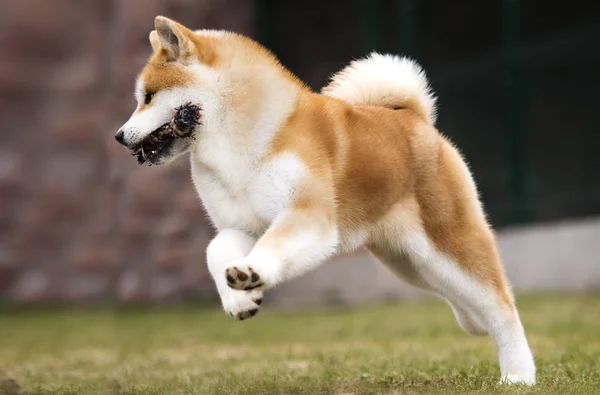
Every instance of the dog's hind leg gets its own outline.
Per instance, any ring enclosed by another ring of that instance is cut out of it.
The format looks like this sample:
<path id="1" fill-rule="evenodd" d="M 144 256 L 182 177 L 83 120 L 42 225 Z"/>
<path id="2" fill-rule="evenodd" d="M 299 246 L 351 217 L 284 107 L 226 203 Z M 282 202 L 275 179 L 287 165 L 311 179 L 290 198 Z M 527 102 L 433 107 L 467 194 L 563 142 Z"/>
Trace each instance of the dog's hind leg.
<path id="1" fill-rule="evenodd" d="M 386 243 L 369 247 L 373 253 L 411 283 L 434 292 L 449 302 L 462 328 L 469 333 L 482 334 L 489 332 L 498 349 L 502 381 L 529 384 L 535 384 L 535 367 L 533 358 L 526 339 L 524 330 L 502 271 L 497 254 L 492 241 L 484 237 L 479 245 L 472 245 L 477 240 L 470 240 L 462 245 L 460 260 L 438 251 L 426 235 L 418 233 L 403 236 L 395 249 L 385 247 Z M 397 256 L 403 259 L 392 259 L 394 255 L 393 250 L 399 251 Z M 476 267 L 470 266 L 473 262 L 478 262 Z"/>
<path id="2" fill-rule="evenodd" d="M 488 334 L 487 330 L 483 324 L 479 322 L 474 314 L 457 303 L 452 302 L 433 290 L 430 285 L 425 282 L 420 276 L 417 270 L 413 267 L 412 263 L 406 254 L 391 253 L 380 248 L 375 247 L 371 247 L 370 251 L 378 260 L 384 264 L 399 277 L 408 283 L 416 287 L 433 293 L 445 300 L 450 306 L 461 329 L 470 335 L 477 336 L 482 336 Z"/>
<path id="3" fill-rule="evenodd" d="M 484 336 L 488 334 L 488 331 L 485 326 L 478 320 L 477 316 L 470 311 L 465 307 L 461 306 L 460 304 L 452 302 L 448 300 L 447 301 L 451 308 L 461 329 L 470 335 L 475 336 Z"/>

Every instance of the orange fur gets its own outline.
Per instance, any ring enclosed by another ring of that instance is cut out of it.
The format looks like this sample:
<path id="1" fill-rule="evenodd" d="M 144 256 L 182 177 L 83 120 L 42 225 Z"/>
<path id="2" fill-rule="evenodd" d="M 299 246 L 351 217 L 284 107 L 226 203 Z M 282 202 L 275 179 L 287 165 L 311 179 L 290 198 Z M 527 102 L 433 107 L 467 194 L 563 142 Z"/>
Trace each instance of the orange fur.
<path id="1" fill-rule="evenodd" d="M 409 109 L 393 110 L 371 106 L 353 106 L 335 99 L 305 91 L 298 100 L 296 109 L 273 141 L 271 156 L 284 152 L 292 152 L 299 156 L 317 176 L 331 180 L 336 196 L 316 196 L 311 199 L 318 206 L 324 200 L 335 198 L 338 204 L 329 208 L 335 212 L 341 232 L 350 232 L 356 228 L 375 223 L 390 211 L 396 203 L 412 199 L 414 206 L 410 207 L 422 228 L 440 251 L 455 259 L 461 268 L 494 289 L 503 303 L 512 308 L 512 302 L 491 231 L 479 209 L 477 199 L 463 184 L 467 181 L 461 168 L 459 155 L 447 140 Z"/>
<path id="2" fill-rule="evenodd" d="M 192 82 L 192 78 L 179 65 L 171 63 L 167 63 L 162 60 L 162 55 L 159 53 L 152 56 L 144 70 L 141 72 L 140 77 L 144 82 L 144 89 L 145 93 L 155 93 L 161 90 L 171 89 L 184 86 Z M 145 106 L 143 102 L 141 107 Z"/>

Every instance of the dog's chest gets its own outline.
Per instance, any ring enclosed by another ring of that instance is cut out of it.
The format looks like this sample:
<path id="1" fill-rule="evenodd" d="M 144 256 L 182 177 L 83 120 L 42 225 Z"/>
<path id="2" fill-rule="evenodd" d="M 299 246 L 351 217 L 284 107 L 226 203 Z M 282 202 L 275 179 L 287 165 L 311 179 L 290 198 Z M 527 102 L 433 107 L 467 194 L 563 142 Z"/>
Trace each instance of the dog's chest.
<path id="1" fill-rule="evenodd" d="M 192 173 L 194 184 L 207 212 L 218 229 L 231 228 L 243 230 L 256 236 L 262 235 L 267 228 L 284 209 L 289 206 L 294 197 L 298 181 L 303 178 L 304 166 L 292 155 L 282 155 L 256 167 L 228 161 L 227 166 L 209 167 L 198 161 L 192 159 Z"/>
<path id="2" fill-rule="evenodd" d="M 192 165 L 192 171 L 193 181 L 197 191 L 207 213 L 218 230 L 228 228 L 232 228 L 246 231 L 256 235 L 263 233 L 266 226 L 265 221 L 259 216 L 252 199 L 245 185 L 230 184 L 217 174 L 199 165 Z"/>

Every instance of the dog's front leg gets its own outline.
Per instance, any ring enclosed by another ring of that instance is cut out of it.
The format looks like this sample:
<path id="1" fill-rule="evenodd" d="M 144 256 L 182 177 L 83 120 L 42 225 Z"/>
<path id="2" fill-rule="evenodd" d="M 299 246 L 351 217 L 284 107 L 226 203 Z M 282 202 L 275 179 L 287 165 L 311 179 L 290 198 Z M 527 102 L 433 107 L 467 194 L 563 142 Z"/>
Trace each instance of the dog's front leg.
<path id="1" fill-rule="evenodd" d="M 231 289 L 227 284 L 223 275 L 225 271 L 232 263 L 246 257 L 256 243 L 256 239 L 239 230 L 231 229 L 224 229 L 210 242 L 207 248 L 207 260 L 208 268 L 214 280 L 225 311 L 237 319 L 242 320 L 253 316 L 257 313 L 263 297 L 262 291 L 258 289 L 250 292 Z"/>
<path id="2" fill-rule="evenodd" d="M 259 289 L 268 289 L 279 283 L 300 275 L 315 268 L 333 255 L 336 250 L 338 242 L 338 235 L 334 214 L 321 208 L 289 208 L 280 213 L 268 230 L 258 241 L 248 256 L 233 263 L 221 274 L 231 289 L 249 291 Z"/>

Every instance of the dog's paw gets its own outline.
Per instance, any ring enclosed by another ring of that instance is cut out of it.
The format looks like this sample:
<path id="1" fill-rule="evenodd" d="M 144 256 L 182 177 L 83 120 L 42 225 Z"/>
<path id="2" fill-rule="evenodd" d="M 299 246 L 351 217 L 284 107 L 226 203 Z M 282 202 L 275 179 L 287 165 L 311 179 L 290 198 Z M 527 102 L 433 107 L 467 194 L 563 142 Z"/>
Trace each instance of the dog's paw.
<path id="1" fill-rule="evenodd" d="M 250 291 L 261 287 L 265 284 L 261 279 L 260 275 L 249 266 L 243 265 L 228 267 L 225 274 L 227 283 L 229 287 L 235 290 L 239 290 Z"/>
<path id="2" fill-rule="evenodd" d="M 229 290 L 226 295 L 222 295 L 222 305 L 226 313 L 239 320 L 243 320 L 255 316 L 258 312 L 263 300 L 263 295 L 262 291 L 257 290 L 249 292 L 247 291 Z"/>

